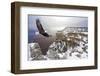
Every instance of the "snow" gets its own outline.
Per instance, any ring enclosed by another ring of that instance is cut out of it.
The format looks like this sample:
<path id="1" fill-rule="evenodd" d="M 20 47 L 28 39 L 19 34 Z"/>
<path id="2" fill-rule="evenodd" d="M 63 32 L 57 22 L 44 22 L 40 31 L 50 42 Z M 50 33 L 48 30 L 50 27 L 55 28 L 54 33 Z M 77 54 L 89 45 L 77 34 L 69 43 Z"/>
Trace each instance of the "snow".
<path id="1" fill-rule="evenodd" d="M 41 49 L 38 43 L 31 43 L 29 44 L 29 48 L 33 48 L 31 49 L 29 49 L 30 55 L 29 54 L 29 59 L 30 61 L 37 60 L 52 60 L 67 59 L 79 59 L 88 58 L 88 39 L 87 32 L 81 32 L 81 34 L 79 33 L 75 33 L 75 35 L 72 35 L 72 34 L 68 36 L 67 34 L 64 34 L 66 38 L 65 39 L 67 40 L 60 39 L 61 40 L 58 39 L 51 44 L 48 48 L 46 55 L 43 55 L 41 51 Z M 72 47 L 74 43 L 69 46 L 69 43 L 68 44 L 67 39 L 69 41 L 71 40 L 78 44 L 79 45 L 74 45 L 74 47 Z M 79 40 L 73 40 L 74 38 L 74 37 L 81 40 L 77 41 Z M 77 34 L 77 37 L 74 36 Z M 73 39 L 69 39 L 72 38 L 73 38 Z M 66 37 L 67 36 L 69 37 Z"/>

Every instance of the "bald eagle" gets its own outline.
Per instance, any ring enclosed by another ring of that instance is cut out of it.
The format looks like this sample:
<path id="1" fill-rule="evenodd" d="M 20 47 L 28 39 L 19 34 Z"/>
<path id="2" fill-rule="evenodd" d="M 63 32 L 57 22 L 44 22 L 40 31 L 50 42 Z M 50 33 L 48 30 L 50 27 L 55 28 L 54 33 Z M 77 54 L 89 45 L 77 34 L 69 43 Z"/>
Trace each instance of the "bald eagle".
<path id="1" fill-rule="evenodd" d="M 42 26 L 42 24 L 41 24 L 39 19 L 36 19 L 36 24 L 40 34 L 41 34 L 46 37 L 49 37 L 49 34 L 45 32 L 45 31 Z"/>

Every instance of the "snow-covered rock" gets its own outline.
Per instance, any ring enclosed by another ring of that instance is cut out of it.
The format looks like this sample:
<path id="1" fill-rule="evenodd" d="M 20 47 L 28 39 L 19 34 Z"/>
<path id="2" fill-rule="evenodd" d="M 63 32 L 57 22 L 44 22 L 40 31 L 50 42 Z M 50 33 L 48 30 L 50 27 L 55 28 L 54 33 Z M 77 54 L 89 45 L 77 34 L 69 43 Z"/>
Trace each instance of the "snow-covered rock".
<path id="1" fill-rule="evenodd" d="M 44 56 L 42 54 L 40 47 L 38 43 L 30 43 L 28 46 L 29 50 L 28 48 L 29 52 L 29 60 L 45 60 Z"/>
<path id="2" fill-rule="evenodd" d="M 41 49 L 38 43 L 29 43 L 28 47 L 29 53 L 29 60 L 33 61 L 34 60 L 52 60 L 67 59 L 79 59 L 88 58 L 88 38 L 87 33 L 81 32 L 83 33 L 74 33 L 76 32 L 72 33 L 74 32 L 68 34 L 64 32 L 65 33 L 61 35 L 61 36 L 64 35 L 66 36 L 60 37 L 51 44 L 48 48 L 46 55 L 43 55 L 41 51 Z M 59 34 L 58 35 L 60 36 Z M 62 39 L 63 38 L 65 39 Z"/>
<path id="3" fill-rule="evenodd" d="M 63 52 L 67 51 L 66 43 L 64 41 L 58 40 L 54 42 L 50 45 L 50 46 L 47 52 L 47 56 L 51 59 L 63 59 L 64 58 L 64 54 L 66 54 Z"/>

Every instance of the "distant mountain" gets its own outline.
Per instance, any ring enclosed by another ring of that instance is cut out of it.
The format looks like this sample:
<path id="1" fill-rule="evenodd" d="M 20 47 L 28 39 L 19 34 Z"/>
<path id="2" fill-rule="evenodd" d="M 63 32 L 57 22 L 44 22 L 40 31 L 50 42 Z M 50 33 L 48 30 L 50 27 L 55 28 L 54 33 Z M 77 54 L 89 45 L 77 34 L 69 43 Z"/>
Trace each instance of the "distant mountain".
<path id="1" fill-rule="evenodd" d="M 66 31 L 67 32 L 88 32 L 88 27 L 65 27 L 62 31 L 61 29 L 62 32 Z"/>

